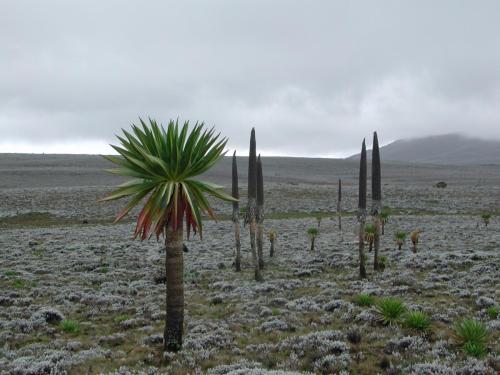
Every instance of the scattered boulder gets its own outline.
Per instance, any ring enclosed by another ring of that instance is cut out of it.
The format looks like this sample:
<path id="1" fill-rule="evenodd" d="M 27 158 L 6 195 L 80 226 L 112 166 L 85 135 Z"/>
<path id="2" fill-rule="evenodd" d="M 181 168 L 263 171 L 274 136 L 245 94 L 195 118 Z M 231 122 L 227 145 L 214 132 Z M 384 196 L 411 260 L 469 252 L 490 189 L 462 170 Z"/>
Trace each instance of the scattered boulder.
<path id="1" fill-rule="evenodd" d="M 486 308 L 491 307 L 496 305 L 495 300 L 494 300 L 491 298 L 484 296 L 482 296 L 476 299 L 476 305 L 480 307 L 481 308 Z"/>
<path id="2" fill-rule="evenodd" d="M 272 319 L 261 324 L 259 328 L 261 331 L 266 333 L 276 331 L 288 331 L 292 332 L 295 331 L 295 327 L 290 326 L 288 323 L 280 319 Z"/>
<path id="3" fill-rule="evenodd" d="M 265 306 L 262 306 L 260 310 L 259 315 L 261 317 L 266 317 L 271 316 L 273 312 L 272 311 L 271 309 Z"/>
<path id="4" fill-rule="evenodd" d="M 307 269 L 305 270 L 295 270 L 293 274 L 294 276 L 299 277 L 308 277 L 312 276 L 313 272 L 312 270 Z"/>
<path id="5" fill-rule="evenodd" d="M 388 357 L 384 356 L 381 361 L 380 360 L 379 366 L 381 369 L 386 370 L 390 368 L 390 361 Z"/>
<path id="6" fill-rule="evenodd" d="M 82 343 L 79 341 L 74 340 L 72 341 L 67 342 L 64 348 L 66 350 L 71 352 L 75 352 L 81 350 L 82 346 Z"/>
<path id="7" fill-rule="evenodd" d="M 156 284 L 165 284 L 166 282 L 166 273 L 164 268 L 158 268 L 156 269 L 155 269 L 152 276 L 153 276 L 153 280 L 155 283 Z"/>
<path id="8" fill-rule="evenodd" d="M 354 320 L 357 322 L 367 323 L 373 325 L 377 324 L 378 322 L 378 318 L 375 314 L 374 310 L 367 309 L 362 311 L 357 315 L 355 316 Z"/>
<path id="9" fill-rule="evenodd" d="M 280 307 L 285 306 L 288 302 L 288 300 L 284 298 L 280 297 L 278 297 L 273 299 L 269 302 L 270 307 L 271 306 L 276 307 Z"/>
<path id="10" fill-rule="evenodd" d="M 384 349 L 385 354 L 390 354 L 397 351 L 400 352 L 410 351 L 413 353 L 423 353 L 429 349 L 429 344 L 423 337 L 419 336 L 408 336 L 400 338 L 394 338 L 389 341 Z"/>
<path id="11" fill-rule="evenodd" d="M 159 334 L 154 334 L 149 336 L 144 339 L 144 344 L 151 346 L 156 345 L 163 343 L 163 335 Z"/>
<path id="12" fill-rule="evenodd" d="M 437 188 L 443 188 L 443 189 L 447 187 L 447 183 L 443 181 L 438 182 L 435 186 Z"/>
<path id="13" fill-rule="evenodd" d="M 332 300 L 324 305 L 323 308 L 326 311 L 331 312 L 343 306 L 346 303 L 342 300 Z"/>
<path id="14" fill-rule="evenodd" d="M 287 309 L 295 311 L 318 311 L 321 309 L 320 308 L 317 303 L 313 300 L 309 298 L 305 297 L 300 297 L 302 298 L 296 299 L 291 301 L 286 304 Z"/>
<path id="15" fill-rule="evenodd" d="M 12 298 L 4 296 L 0 296 L 0 306 L 9 306 L 14 303 L 13 302 Z"/>
<path id="16" fill-rule="evenodd" d="M 361 335 L 360 331 L 356 329 L 351 329 L 347 334 L 347 338 L 350 343 L 356 345 L 360 343 L 362 338 Z"/>
<path id="17" fill-rule="evenodd" d="M 43 308 L 37 312 L 33 315 L 32 319 L 36 319 L 41 318 L 47 323 L 52 324 L 56 324 L 60 322 L 64 319 L 64 315 L 58 310 L 53 308 Z"/>
<path id="18" fill-rule="evenodd" d="M 112 346 L 118 346 L 124 343 L 125 341 L 125 334 L 121 333 L 116 333 L 111 335 L 105 336 L 101 336 L 98 341 L 100 345 L 104 344 Z"/>
<path id="19" fill-rule="evenodd" d="M 224 300 L 223 299 L 221 296 L 216 296 L 212 298 L 210 303 L 213 305 L 217 305 L 222 304 Z"/>

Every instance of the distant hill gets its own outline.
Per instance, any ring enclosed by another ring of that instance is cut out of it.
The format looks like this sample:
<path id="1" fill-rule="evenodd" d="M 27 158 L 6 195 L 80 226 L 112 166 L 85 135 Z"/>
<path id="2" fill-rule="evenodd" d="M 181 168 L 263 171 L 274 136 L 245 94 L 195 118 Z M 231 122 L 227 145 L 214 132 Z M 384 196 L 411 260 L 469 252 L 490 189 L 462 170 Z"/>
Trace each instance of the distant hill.
<path id="1" fill-rule="evenodd" d="M 422 138 L 398 140 L 380 148 L 381 159 L 388 161 L 396 161 L 410 163 L 424 163 L 448 165 L 500 164 L 500 141 L 490 141 L 466 137 L 458 134 L 446 134 L 448 135 L 431 136 Z M 359 158 L 359 154 L 350 157 L 347 159 L 355 159 Z M 368 157 L 371 157 L 371 151 L 368 151 Z"/>

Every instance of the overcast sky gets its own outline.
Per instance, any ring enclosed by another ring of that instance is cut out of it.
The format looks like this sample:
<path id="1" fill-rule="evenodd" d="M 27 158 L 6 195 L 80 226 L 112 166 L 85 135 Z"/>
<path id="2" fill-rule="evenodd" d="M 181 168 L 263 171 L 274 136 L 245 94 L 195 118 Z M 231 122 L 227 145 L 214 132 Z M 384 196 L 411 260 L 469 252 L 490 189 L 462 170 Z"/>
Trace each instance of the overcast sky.
<path id="1" fill-rule="evenodd" d="M 111 151 L 107 145 L 122 128 L 126 128 L 140 116 L 165 122 L 172 118 L 206 121 L 229 137 L 229 147 L 245 154 L 251 127 L 255 126 L 259 151 L 266 155 L 342 156 L 358 151 L 362 138 L 377 130 L 382 144 L 400 138 L 455 132 L 500 140 L 500 1 L 352 1 L 234 1 L 123 1 L 95 0 L 75 1 L 0 0 L 0 152 L 71 152 L 102 153 Z"/>

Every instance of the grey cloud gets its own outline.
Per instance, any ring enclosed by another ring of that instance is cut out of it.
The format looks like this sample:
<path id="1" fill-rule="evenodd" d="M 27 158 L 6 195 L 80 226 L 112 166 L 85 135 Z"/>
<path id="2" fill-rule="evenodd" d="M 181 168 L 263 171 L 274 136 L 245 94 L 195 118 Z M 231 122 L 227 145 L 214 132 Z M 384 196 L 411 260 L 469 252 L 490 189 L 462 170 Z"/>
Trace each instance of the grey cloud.
<path id="1" fill-rule="evenodd" d="M 246 150 L 250 127 L 256 126 L 260 150 L 272 154 L 337 156 L 357 149 L 362 138 L 377 128 L 383 143 L 398 138 L 450 132 L 461 132 L 482 137 L 500 138 L 500 47 L 500 4 L 496 1 L 344 1 L 209 1 L 127 1 L 8 1 L 2 2 L 0 17 L 0 127 L 3 144 L 22 141 L 39 145 L 56 141 L 96 140 L 113 141 L 113 135 L 141 116 L 151 116 L 165 121 L 173 117 L 204 121 L 215 126 L 230 139 L 230 147 Z"/>

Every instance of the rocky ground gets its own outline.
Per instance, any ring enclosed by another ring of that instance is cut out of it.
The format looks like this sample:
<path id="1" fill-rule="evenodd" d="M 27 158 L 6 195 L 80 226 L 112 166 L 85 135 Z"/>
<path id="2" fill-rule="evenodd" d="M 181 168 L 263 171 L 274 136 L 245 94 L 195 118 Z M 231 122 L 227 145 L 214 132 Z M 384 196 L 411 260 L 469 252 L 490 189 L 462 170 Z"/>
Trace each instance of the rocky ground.
<path id="1" fill-rule="evenodd" d="M 385 178 L 384 199 L 394 210 L 382 240 L 382 255 L 388 258 L 384 273 L 372 272 L 372 254 L 368 253 L 368 281 L 358 280 L 356 222 L 354 217 L 356 170 L 351 163 L 341 169 L 345 180 L 343 230 L 339 231 L 333 217 L 335 189 L 322 178 L 328 173 L 314 170 L 317 182 L 312 177 L 290 178 L 279 167 L 269 175 L 266 187 L 267 216 L 265 227 L 279 232 L 275 256 L 269 259 L 269 244 L 265 243 L 266 265 L 263 284 L 253 281 L 247 229 L 242 230 L 243 272 L 237 273 L 232 269 L 233 249 L 232 225 L 228 220 L 206 221 L 203 242 L 196 237 L 187 242 L 190 251 L 185 254 L 186 331 L 183 351 L 176 354 L 163 354 L 162 345 L 165 292 L 162 245 L 153 240 L 145 242 L 131 241 L 132 223 L 109 225 L 118 205 L 96 204 L 96 198 L 109 190 L 110 179 L 104 185 L 90 184 L 84 178 L 71 181 L 67 171 L 43 178 L 31 176 L 39 170 L 22 164 L 17 174 L 25 177 L 23 186 L 0 186 L 0 374 L 378 374 L 492 374 L 500 372 L 500 320 L 487 313 L 489 306 L 500 306 L 500 221 L 495 217 L 487 228 L 477 214 L 483 211 L 498 212 L 500 184 L 496 166 L 474 181 L 472 170 L 446 169 L 449 188 L 434 189 L 436 167 L 420 167 L 413 183 L 411 168 L 399 166 Z M 355 299 L 360 292 L 374 296 L 376 302 L 389 295 L 402 299 L 408 309 L 424 311 L 432 320 L 431 330 L 422 335 L 399 324 L 383 325 L 375 306 L 360 306 Z M 466 316 L 484 322 L 488 329 L 487 354 L 479 360 L 468 356 L 455 341 L 453 326 Z M 423 231 L 417 253 L 412 253 L 409 239 L 398 252 L 393 235 L 398 230 L 410 231 L 418 228 Z M 310 251 L 306 230 L 317 225 L 316 215 L 323 214 L 315 251 Z M 93 164 L 79 172 L 81 176 L 93 176 Z M 231 208 L 218 204 L 218 211 L 223 219 Z M 74 326 L 66 329 L 63 322 L 70 321 Z M 2 168 L 14 176 L 13 168 L 6 167 Z M 214 178 L 223 184 L 223 173 Z"/>

